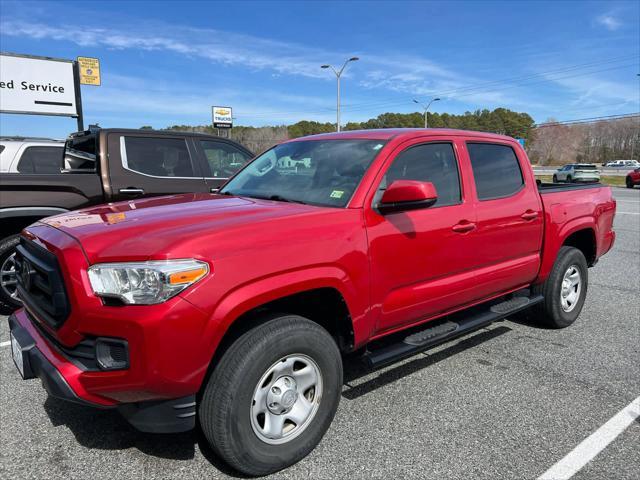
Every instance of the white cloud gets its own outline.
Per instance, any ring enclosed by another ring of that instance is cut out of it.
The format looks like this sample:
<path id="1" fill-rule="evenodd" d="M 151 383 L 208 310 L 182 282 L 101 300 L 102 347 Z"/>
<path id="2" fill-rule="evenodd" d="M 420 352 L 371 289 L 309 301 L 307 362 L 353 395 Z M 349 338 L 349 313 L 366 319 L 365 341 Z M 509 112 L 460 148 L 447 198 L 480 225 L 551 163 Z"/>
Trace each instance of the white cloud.
<path id="1" fill-rule="evenodd" d="M 145 31 L 138 26 L 125 29 L 84 27 L 73 25 L 52 26 L 43 23 L 8 20 L 2 22 L 3 35 L 72 42 L 80 46 L 116 49 L 130 49 L 146 51 L 165 51 L 197 58 L 203 58 L 212 62 L 225 65 L 239 65 L 259 70 L 267 69 L 279 74 L 298 75 L 317 78 L 327 78 L 327 74 L 318 67 L 325 62 L 330 53 L 318 49 L 251 36 L 211 29 L 200 29 L 185 27 L 175 27 L 164 24 L 147 26 Z"/>
<path id="2" fill-rule="evenodd" d="M 603 26 L 609 30 L 614 31 L 618 29 L 622 26 L 622 22 L 612 14 L 604 14 L 599 16 L 595 19 L 598 24 Z"/>

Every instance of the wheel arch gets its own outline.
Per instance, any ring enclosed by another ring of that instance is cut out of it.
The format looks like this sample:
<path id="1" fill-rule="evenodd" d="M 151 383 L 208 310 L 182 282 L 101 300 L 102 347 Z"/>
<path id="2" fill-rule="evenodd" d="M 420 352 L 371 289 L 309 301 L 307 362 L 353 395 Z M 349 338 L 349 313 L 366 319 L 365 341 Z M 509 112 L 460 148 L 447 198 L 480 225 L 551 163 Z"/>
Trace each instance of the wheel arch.
<path id="1" fill-rule="evenodd" d="M 576 229 L 565 236 L 561 246 L 570 246 L 576 248 L 582 252 L 586 259 L 588 266 L 592 266 L 596 262 L 597 247 L 596 234 L 593 227 L 590 226 L 585 228 Z"/>
<path id="2" fill-rule="evenodd" d="M 355 326 L 357 320 L 364 317 L 363 307 L 356 305 L 357 301 L 355 286 L 345 280 L 344 272 L 330 267 L 319 267 L 303 274 L 305 278 L 293 283 L 285 281 L 303 272 L 290 272 L 278 278 L 248 284 L 226 296 L 217 306 L 204 335 L 204 343 L 211 346 L 207 371 L 202 380 L 201 385 L 205 385 L 214 367 L 232 343 L 247 331 L 279 315 L 299 315 L 319 324 L 329 332 L 342 352 L 350 352 L 356 348 L 359 341 Z M 266 288 L 265 281 L 272 287 Z"/>

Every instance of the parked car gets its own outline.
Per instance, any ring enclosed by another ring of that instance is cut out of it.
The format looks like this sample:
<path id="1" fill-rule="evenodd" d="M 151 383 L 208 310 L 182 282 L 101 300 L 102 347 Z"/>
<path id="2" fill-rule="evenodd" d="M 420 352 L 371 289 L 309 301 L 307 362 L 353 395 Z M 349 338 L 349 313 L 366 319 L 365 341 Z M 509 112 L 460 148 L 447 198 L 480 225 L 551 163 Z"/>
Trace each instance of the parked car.
<path id="1" fill-rule="evenodd" d="M 0 137 L 0 173 L 25 173 L 29 174 L 40 173 L 44 174 L 55 173 L 59 173 L 62 161 L 64 141 L 45 138 L 15 137 Z"/>
<path id="2" fill-rule="evenodd" d="M 626 167 L 635 168 L 640 167 L 640 163 L 638 161 L 634 160 L 617 160 L 612 162 L 608 162 L 605 167 L 611 167 L 622 168 Z"/>
<path id="3" fill-rule="evenodd" d="M 44 219 L 23 230 L 18 248 L 18 290 L 25 306 L 9 318 L 13 357 L 24 379 L 39 377 L 51 395 L 98 408 L 116 408 L 138 429 L 150 432 L 188 431 L 199 421 L 203 434 L 219 457 L 244 474 L 263 476 L 299 461 L 316 446 L 333 420 L 343 388 L 343 354 L 374 368 L 397 361 L 532 306 L 535 319 L 557 329 L 574 324 L 585 302 L 589 269 L 613 246 L 615 205 L 610 186 L 538 184 L 524 150 L 515 139 L 489 133 L 449 130 L 388 129 L 335 133 L 296 139 L 267 150 L 228 181 L 216 195 L 194 193 L 128 201 L 89 208 Z M 295 170 L 281 159 L 300 160 Z"/>
<path id="4" fill-rule="evenodd" d="M 22 173 L 0 173 L 0 314 L 8 314 L 20 305 L 16 290 L 15 267 L 13 257 L 20 230 L 40 218 L 83 207 L 109 202 L 177 193 L 214 191 L 253 156 L 251 152 L 233 141 L 215 136 L 181 132 L 117 129 L 94 129 L 72 134 L 65 143 L 44 142 L 39 145 L 29 142 L 6 142 L 3 160 L 6 151 L 16 151 L 8 169 L 15 168 Z M 49 158 L 43 152 L 44 148 L 48 149 Z"/>
<path id="5" fill-rule="evenodd" d="M 553 183 L 564 182 L 599 182 L 600 178 L 600 173 L 594 164 L 568 164 L 560 168 L 553 174 Z"/>
<path id="6" fill-rule="evenodd" d="M 628 173 L 626 177 L 625 182 L 627 188 L 632 188 L 636 185 L 640 185 L 640 168 L 637 168 L 632 171 Z"/>

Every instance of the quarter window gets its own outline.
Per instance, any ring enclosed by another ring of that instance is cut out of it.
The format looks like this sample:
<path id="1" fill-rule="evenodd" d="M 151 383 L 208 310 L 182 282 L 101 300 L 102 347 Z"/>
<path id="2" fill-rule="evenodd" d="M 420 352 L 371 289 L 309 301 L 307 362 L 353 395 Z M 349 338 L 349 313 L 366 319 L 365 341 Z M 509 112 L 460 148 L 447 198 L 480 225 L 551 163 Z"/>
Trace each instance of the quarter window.
<path id="1" fill-rule="evenodd" d="M 524 181 L 518 160 L 514 151 L 511 147 L 504 145 L 481 143 L 468 143 L 467 146 L 472 166 L 478 198 L 482 200 L 511 196 L 522 188 Z"/>
<path id="2" fill-rule="evenodd" d="M 27 147 L 21 157 L 17 166 L 17 171 L 21 173 L 32 174 L 57 174 L 61 173 L 63 153 L 63 147 L 34 146 L 35 147 Z"/>
<path id="3" fill-rule="evenodd" d="M 150 137 L 135 137 L 127 136 L 121 138 L 121 154 L 123 165 L 130 170 L 153 176 L 166 177 L 196 177 L 185 140 L 181 139 Z"/>
<path id="4" fill-rule="evenodd" d="M 238 149 L 232 145 L 222 142 L 201 140 L 200 143 L 204 151 L 206 157 L 209 170 L 207 176 L 217 178 L 226 178 L 230 177 L 234 174 L 251 159 L 250 155 Z"/>
<path id="5" fill-rule="evenodd" d="M 388 170 L 381 184 L 374 201 L 378 203 L 385 189 L 396 180 L 414 180 L 434 183 L 438 196 L 435 206 L 444 206 L 458 204 L 461 200 L 459 173 L 455 155 L 452 145 L 448 143 L 431 143 L 411 147 L 399 154 Z"/>

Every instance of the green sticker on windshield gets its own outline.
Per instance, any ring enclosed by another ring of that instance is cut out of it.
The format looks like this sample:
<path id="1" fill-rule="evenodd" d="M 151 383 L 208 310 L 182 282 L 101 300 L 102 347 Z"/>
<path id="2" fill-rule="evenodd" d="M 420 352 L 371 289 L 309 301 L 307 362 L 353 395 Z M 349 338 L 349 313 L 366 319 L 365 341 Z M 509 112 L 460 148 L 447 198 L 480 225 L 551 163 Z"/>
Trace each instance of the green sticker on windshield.
<path id="1" fill-rule="evenodd" d="M 333 190 L 330 196 L 330 198 L 341 199 L 343 196 L 345 192 L 341 190 Z"/>

